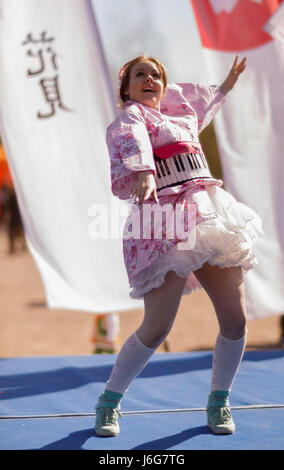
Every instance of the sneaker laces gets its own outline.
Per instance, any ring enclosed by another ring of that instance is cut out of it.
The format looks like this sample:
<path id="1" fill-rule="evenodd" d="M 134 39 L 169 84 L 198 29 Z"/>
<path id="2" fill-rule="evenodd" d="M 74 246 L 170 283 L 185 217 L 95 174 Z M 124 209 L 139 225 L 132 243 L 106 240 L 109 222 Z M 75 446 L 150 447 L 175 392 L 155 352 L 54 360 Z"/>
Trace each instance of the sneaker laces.
<path id="1" fill-rule="evenodd" d="M 215 406 L 217 407 L 211 407 L 209 408 L 211 417 L 214 419 L 219 421 L 223 423 L 224 424 L 230 424 L 232 421 L 232 416 L 229 408 L 227 407 L 221 407 Z"/>
<path id="2" fill-rule="evenodd" d="M 118 423 L 117 422 L 118 417 L 122 417 L 122 415 L 118 408 L 104 407 L 98 407 L 97 410 L 100 411 L 100 417 L 103 421 L 114 425 Z"/>

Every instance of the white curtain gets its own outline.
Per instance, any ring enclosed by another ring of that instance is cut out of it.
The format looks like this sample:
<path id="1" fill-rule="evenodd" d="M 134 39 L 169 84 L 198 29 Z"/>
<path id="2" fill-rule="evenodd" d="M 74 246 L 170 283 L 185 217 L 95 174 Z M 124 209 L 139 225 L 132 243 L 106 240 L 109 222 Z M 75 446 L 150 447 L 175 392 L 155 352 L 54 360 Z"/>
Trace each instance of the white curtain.
<path id="1" fill-rule="evenodd" d="M 262 218 L 265 236 L 257 240 L 256 249 L 258 264 L 256 268 L 248 272 L 245 277 L 246 294 L 248 313 L 251 318 L 284 313 L 284 221 L 283 212 L 284 190 L 284 162 L 283 158 L 284 138 L 283 128 L 284 116 L 284 88 L 284 43 L 265 33 L 266 25 L 273 20 L 274 28 L 283 33 L 283 15 L 277 14 L 277 2 L 273 0 L 258 1 L 246 0 L 236 0 L 229 2 L 210 0 L 204 2 L 192 1 L 198 25 L 210 82 L 221 83 L 230 69 L 236 53 L 240 52 L 240 59 L 247 55 L 247 67 L 234 88 L 227 96 L 227 101 L 222 110 L 215 119 L 215 126 L 221 158 L 226 189 L 240 201 L 252 207 Z"/>
<path id="2" fill-rule="evenodd" d="M 0 92 L 1 96 L 0 130 L 19 202 L 29 248 L 39 269 L 43 282 L 49 307 L 74 309 L 103 313 L 140 307 L 140 302 L 129 298 L 128 280 L 124 266 L 119 225 L 124 219 L 124 206 L 111 195 L 109 159 L 105 142 L 106 126 L 113 120 L 117 110 L 102 50 L 101 42 L 91 4 L 88 0 L 0 0 Z"/>

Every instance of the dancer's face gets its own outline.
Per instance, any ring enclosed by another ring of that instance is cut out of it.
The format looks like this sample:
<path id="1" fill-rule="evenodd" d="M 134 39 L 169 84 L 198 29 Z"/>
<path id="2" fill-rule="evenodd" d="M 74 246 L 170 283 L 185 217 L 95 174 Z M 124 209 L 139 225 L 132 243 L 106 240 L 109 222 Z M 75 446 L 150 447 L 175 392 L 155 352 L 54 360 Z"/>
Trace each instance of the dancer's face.
<path id="1" fill-rule="evenodd" d="M 150 61 L 143 61 L 135 64 L 131 69 L 129 79 L 129 85 L 126 91 L 130 100 L 136 101 L 155 109 L 159 109 L 161 100 L 162 100 L 164 92 L 164 87 L 160 71 L 156 64 Z"/>

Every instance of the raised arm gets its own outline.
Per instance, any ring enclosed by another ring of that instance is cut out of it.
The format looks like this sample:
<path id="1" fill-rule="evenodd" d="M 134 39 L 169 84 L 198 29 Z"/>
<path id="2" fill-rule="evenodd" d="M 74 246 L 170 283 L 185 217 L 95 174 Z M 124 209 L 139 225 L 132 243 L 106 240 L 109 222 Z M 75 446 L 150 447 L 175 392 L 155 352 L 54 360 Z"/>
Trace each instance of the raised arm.
<path id="1" fill-rule="evenodd" d="M 245 56 L 239 64 L 238 62 L 239 58 L 239 54 L 237 54 L 234 60 L 234 62 L 230 70 L 228 75 L 220 87 L 220 91 L 221 91 L 223 95 L 225 95 L 233 88 L 239 77 L 241 73 L 245 70 L 246 66 L 246 58 Z"/>

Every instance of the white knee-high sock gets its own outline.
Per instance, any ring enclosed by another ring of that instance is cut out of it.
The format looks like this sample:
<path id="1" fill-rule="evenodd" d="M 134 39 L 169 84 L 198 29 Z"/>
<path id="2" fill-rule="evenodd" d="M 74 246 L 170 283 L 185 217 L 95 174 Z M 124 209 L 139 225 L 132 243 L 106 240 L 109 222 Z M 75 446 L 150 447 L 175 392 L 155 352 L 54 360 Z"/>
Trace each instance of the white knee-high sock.
<path id="1" fill-rule="evenodd" d="M 128 390 L 128 388 L 137 375 L 143 370 L 156 348 L 150 348 L 142 344 L 135 331 L 127 340 L 121 348 L 109 379 L 106 384 L 106 389 L 123 394 Z"/>
<path id="2" fill-rule="evenodd" d="M 240 364 L 244 353 L 246 343 L 247 333 L 241 338 L 237 340 L 233 340 L 222 337 L 219 332 L 216 342 L 213 354 L 213 363 L 211 387 L 211 392 L 218 390 L 230 390 Z"/>

